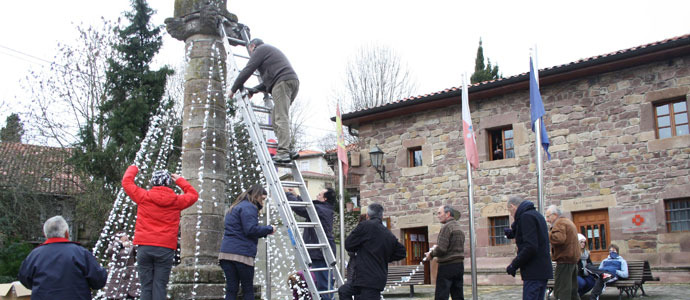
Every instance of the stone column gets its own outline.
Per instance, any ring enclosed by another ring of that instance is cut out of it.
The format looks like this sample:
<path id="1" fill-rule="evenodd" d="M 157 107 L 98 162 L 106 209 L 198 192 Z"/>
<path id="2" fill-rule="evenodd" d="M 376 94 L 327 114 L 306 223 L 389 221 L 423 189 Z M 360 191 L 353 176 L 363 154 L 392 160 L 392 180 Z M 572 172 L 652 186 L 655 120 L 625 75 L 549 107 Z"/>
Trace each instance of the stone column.
<path id="1" fill-rule="evenodd" d="M 225 58 L 226 53 L 216 25 L 223 21 L 236 22 L 236 18 L 226 11 L 226 0 L 175 0 L 174 18 L 166 19 L 167 31 L 175 38 L 185 42 L 186 52 L 189 59 L 184 82 L 182 175 L 199 191 L 199 202 L 182 212 L 181 221 L 181 264 L 174 268 L 171 278 L 171 295 L 173 299 L 223 299 L 225 280 L 217 258 L 223 233 L 223 222 L 225 205 L 227 178 L 225 167 L 227 138 L 225 130 L 226 118 L 226 107 L 223 88 L 226 74 Z"/>

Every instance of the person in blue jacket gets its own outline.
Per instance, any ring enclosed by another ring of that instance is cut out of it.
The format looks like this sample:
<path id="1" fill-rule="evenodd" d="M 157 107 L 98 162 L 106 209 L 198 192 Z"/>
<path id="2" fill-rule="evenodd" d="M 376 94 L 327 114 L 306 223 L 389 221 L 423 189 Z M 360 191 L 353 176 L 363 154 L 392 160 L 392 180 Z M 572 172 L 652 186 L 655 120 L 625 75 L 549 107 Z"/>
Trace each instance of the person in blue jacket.
<path id="1" fill-rule="evenodd" d="M 506 270 L 508 274 L 515 276 L 519 268 L 523 282 L 523 300 L 532 299 L 544 299 L 548 279 L 553 278 L 548 232 L 545 217 L 536 210 L 532 202 L 525 200 L 520 197 L 509 197 L 507 208 L 514 219 L 510 229 L 506 228 L 506 238 L 515 238 L 518 253 Z"/>
<path id="2" fill-rule="evenodd" d="M 219 255 L 220 265 L 226 276 L 226 300 L 236 299 L 241 283 L 244 300 L 254 299 L 253 283 L 254 273 L 254 263 L 257 251 L 257 240 L 275 232 L 275 228 L 271 226 L 262 226 L 258 224 L 258 212 L 262 207 L 267 194 L 266 190 L 259 185 L 255 185 L 241 194 L 233 203 L 228 210 L 225 217 L 224 234 Z"/>
<path id="3" fill-rule="evenodd" d="M 599 276 L 597 279 L 591 292 L 591 299 L 598 300 L 600 295 L 604 291 L 606 284 L 611 283 L 621 278 L 628 278 L 628 268 L 627 261 L 619 255 L 619 247 L 614 244 L 610 244 L 609 250 L 610 252 L 609 256 L 602 261 L 598 269 Z"/>
<path id="4" fill-rule="evenodd" d="M 334 206 L 336 199 L 336 192 L 331 188 L 325 188 L 317 195 L 316 200 L 312 201 L 318 217 L 325 233 L 333 254 L 335 258 L 336 252 L 336 246 L 333 234 Z M 331 278 L 329 278 L 329 271 L 315 271 L 317 290 L 324 291 L 333 289 L 333 274 L 330 274 Z M 312 267 L 317 268 L 326 268 L 327 264 L 322 252 L 320 249 L 309 249 L 308 252 L 312 262 Z M 319 240 L 316 231 L 312 228 L 306 228 L 303 233 L 303 239 L 306 244 L 318 244 Z M 309 216 L 306 207 L 292 207 L 292 210 L 298 215 L 307 219 L 308 223 L 312 221 Z M 288 201 L 297 202 L 305 201 L 291 189 L 287 189 L 286 194 Z M 333 299 L 333 294 L 325 294 L 320 297 L 323 300 L 329 300 Z"/>
<path id="5" fill-rule="evenodd" d="M 107 279 L 107 272 L 98 262 L 93 254 L 77 243 L 70 241 L 68 224 L 62 216 L 54 216 L 45 222 L 43 228 L 44 234 L 47 240 L 28 255 L 21 265 L 18 277 L 21 283 L 26 287 L 32 290 L 31 299 L 35 300 L 62 299 L 79 300 L 92 298 L 91 290 L 101 289 L 105 286 Z"/>

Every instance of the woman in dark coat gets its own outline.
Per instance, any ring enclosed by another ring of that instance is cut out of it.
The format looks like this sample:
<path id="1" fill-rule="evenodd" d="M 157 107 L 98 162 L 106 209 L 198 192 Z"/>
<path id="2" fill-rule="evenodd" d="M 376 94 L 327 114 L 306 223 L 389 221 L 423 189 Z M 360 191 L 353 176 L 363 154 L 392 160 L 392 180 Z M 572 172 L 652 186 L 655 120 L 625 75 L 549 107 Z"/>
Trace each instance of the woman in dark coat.
<path id="1" fill-rule="evenodd" d="M 104 290 L 107 299 L 134 299 L 140 296 L 140 284 L 138 274 L 135 265 L 136 258 L 134 246 L 125 232 L 120 232 L 115 235 L 113 240 L 110 244 L 106 253 L 111 262 L 109 265 L 112 266 L 106 286 Z"/>
<path id="2" fill-rule="evenodd" d="M 258 224 L 258 212 L 262 207 L 267 194 L 264 188 L 259 185 L 254 185 L 248 190 L 244 192 L 233 202 L 225 216 L 224 234 L 219 255 L 220 265 L 226 276 L 226 300 L 236 299 L 241 282 L 244 300 L 254 299 L 253 283 L 254 271 L 254 262 L 257 251 L 257 240 L 275 232 L 272 226 L 262 226 Z"/>

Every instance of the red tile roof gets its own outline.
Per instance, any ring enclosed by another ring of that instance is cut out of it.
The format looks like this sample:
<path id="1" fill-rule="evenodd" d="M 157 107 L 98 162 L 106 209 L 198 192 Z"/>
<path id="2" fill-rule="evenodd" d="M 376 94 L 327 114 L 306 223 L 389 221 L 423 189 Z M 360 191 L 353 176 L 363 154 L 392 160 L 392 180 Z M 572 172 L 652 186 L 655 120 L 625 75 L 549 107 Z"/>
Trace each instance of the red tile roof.
<path id="1" fill-rule="evenodd" d="M 72 195 L 79 194 L 82 190 L 79 180 L 71 166 L 66 162 L 71 155 L 71 149 L 66 149 L 17 143 L 1 142 L 0 147 L 0 189 L 17 187 L 32 192 L 57 195 Z"/>
<path id="2" fill-rule="evenodd" d="M 574 69 L 583 68 L 605 63 L 611 60 L 622 59 L 646 54 L 650 52 L 663 50 L 674 47 L 687 46 L 690 42 L 690 34 L 679 36 L 638 46 L 609 53 L 590 57 L 564 64 L 541 69 L 539 71 L 541 82 L 546 76 L 570 71 Z M 461 87 L 452 87 L 440 91 L 419 95 L 397 100 L 375 107 L 353 111 L 343 115 L 343 120 L 355 118 L 369 113 L 369 111 L 380 111 L 384 110 L 389 106 L 397 107 L 400 103 L 423 101 L 445 96 L 449 97 L 456 96 L 461 92 Z M 528 72 L 523 73 L 503 78 L 472 84 L 469 89 L 470 92 L 489 89 L 518 81 L 528 80 Z M 334 116 L 331 120 L 335 120 Z"/>

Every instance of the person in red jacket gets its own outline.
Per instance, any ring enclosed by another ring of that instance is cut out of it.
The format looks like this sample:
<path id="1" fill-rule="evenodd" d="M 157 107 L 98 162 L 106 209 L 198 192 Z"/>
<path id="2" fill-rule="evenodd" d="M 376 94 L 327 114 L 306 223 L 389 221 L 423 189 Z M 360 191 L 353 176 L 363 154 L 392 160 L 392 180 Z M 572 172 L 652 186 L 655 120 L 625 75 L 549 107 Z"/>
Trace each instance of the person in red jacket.
<path id="1" fill-rule="evenodd" d="M 171 174 L 163 170 L 155 171 L 152 176 L 151 183 L 153 187 L 149 191 L 139 187 L 133 181 L 139 169 L 133 165 L 127 169 L 122 180 L 122 186 L 129 197 L 138 205 L 137 212 L 137 218 L 133 243 L 137 246 L 136 260 L 141 286 L 141 300 L 151 300 L 166 299 L 166 288 L 173 262 L 174 253 L 177 247 L 180 216 L 181 211 L 195 203 L 198 198 L 198 193 L 185 179 L 176 174 Z M 183 191 L 184 195 L 177 195 L 170 187 L 173 180 Z"/>

